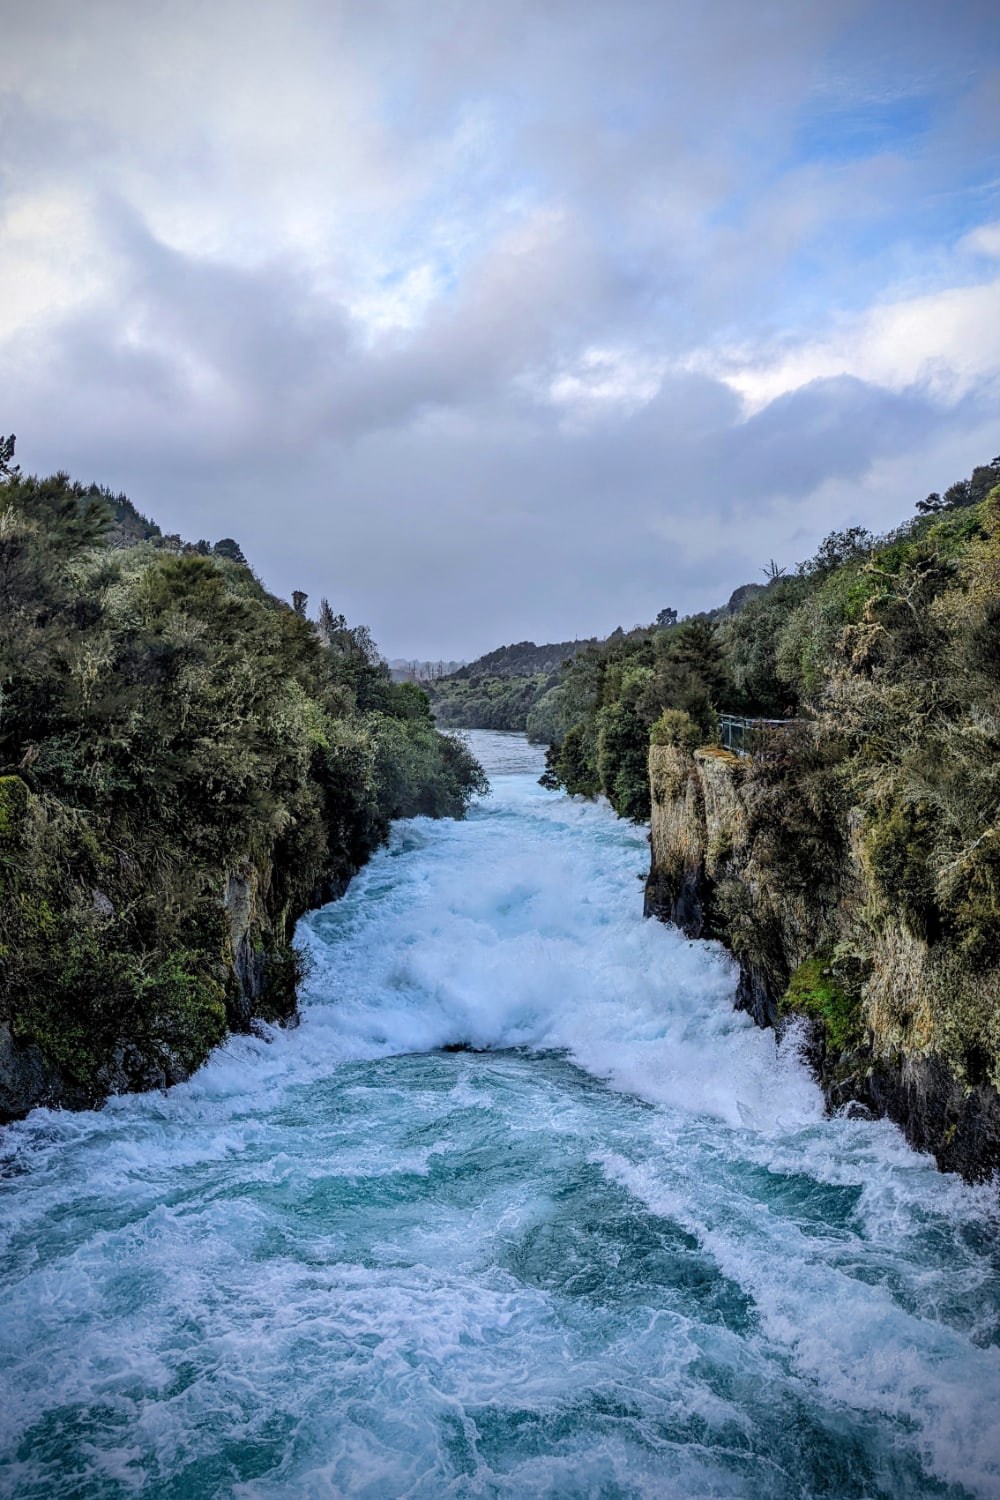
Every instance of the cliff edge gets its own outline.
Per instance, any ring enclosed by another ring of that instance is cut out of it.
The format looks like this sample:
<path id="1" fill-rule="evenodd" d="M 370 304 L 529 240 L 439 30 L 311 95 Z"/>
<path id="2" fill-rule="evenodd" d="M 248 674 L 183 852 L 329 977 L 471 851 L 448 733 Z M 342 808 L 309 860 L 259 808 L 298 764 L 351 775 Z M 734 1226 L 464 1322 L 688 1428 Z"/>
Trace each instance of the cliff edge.
<path id="1" fill-rule="evenodd" d="M 760 756 L 745 759 L 716 748 L 688 749 L 676 744 L 653 745 L 649 751 L 652 860 L 645 901 L 646 913 L 674 923 L 690 937 L 719 939 L 740 965 L 737 1003 L 761 1026 L 784 1026 L 793 1015 L 805 1019 L 805 1048 L 831 1110 L 849 1108 L 894 1120 L 916 1148 L 932 1152 L 940 1167 L 977 1182 L 1000 1168 L 1000 968 L 971 965 L 961 946 L 942 933 L 914 931 L 903 902 L 888 902 L 881 859 L 886 833 L 858 810 L 824 801 L 822 774 L 803 774 L 814 748 L 807 731 L 782 730 Z"/>

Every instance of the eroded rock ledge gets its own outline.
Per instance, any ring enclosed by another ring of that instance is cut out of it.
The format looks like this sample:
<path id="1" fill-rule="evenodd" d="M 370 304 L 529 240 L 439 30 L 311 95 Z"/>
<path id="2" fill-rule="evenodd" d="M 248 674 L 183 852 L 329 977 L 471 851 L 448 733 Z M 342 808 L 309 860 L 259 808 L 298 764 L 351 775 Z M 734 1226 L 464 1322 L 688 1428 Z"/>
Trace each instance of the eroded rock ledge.
<path id="1" fill-rule="evenodd" d="M 929 941 L 910 932 L 900 915 L 887 907 L 867 873 L 859 813 L 850 814 L 836 827 L 822 828 L 822 817 L 805 815 L 790 785 L 725 751 L 656 745 L 650 751 L 652 864 L 645 897 L 645 913 L 673 922 L 689 937 L 718 939 L 732 952 L 741 970 L 736 1003 L 761 1026 L 780 1026 L 794 1013 L 807 1020 L 806 1049 L 831 1110 L 851 1105 L 897 1122 L 915 1147 L 932 1152 L 940 1166 L 973 1181 L 985 1180 L 1000 1168 L 1000 1051 L 996 1044 L 1000 998 L 1000 969 L 974 971 L 946 940 Z"/>

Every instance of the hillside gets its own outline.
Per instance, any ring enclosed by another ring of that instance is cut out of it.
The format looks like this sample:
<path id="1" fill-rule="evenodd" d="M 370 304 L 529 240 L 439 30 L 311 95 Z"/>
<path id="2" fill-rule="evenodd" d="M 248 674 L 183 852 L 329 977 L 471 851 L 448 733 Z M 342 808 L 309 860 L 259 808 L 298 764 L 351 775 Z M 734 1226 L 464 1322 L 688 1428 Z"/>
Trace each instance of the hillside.
<path id="1" fill-rule="evenodd" d="M 627 634 L 619 629 L 603 643 L 597 637 L 539 645 L 529 640 L 503 646 L 448 674 L 432 673 L 422 684 L 431 695 L 436 721 L 442 726 L 472 729 L 497 729 L 524 732 L 536 743 L 559 742 L 572 723 L 572 712 L 565 694 L 560 691 L 564 671 L 572 672 L 572 663 L 595 652 L 620 649 L 618 643 L 631 641 L 638 634 L 667 630 L 673 627 L 654 626 Z M 767 585 L 750 583 L 737 588 L 725 604 L 696 618 L 700 621 L 719 622 L 737 615 L 754 599 L 768 592 L 779 579 Z M 413 673 L 393 672 L 397 680 L 411 680 Z"/>
<path id="2" fill-rule="evenodd" d="M 591 643 L 593 638 L 538 645 L 531 641 L 524 641 L 499 647 L 450 674 L 444 681 L 518 677 L 529 678 L 541 674 L 548 675 L 558 670 L 564 661 L 570 660 L 584 646 Z"/>
<path id="3" fill-rule="evenodd" d="M 12 1118 L 39 1104 L 91 1106 L 112 1092 L 161 1086 L 189 1075 L 228 1031 L 292 1016 L 302 961 L 291 940 L 302 912 L 336 895 L 387 836 L 393 817 L 461 815 L 484 775 L 461 743 L 434 730 L 427 697 L 418 687 L 393 684 L 363 627 L 352 628 L 321 605 L 321 625 L 266 592 L 233 542 L 186 546 L 142 518 L 129 501 L 67 479 L 23 477 L 10 467 L 7 443 L 8 466 L 0 484 L 0 1118 Z"/>
<path id="4" fill-rule="evenodd" d="M 525 732 L 536 742 L 547 742 L 554 732 L 545 708 L 546 698 L 558 684 L 561 667 L 592 641 L 574 641 L 538 645 L 528 640 L 497 648 L 442 679 L 427 685 L 438 725 L 471 729 L 495 729 Z"/>
<path id="5" fill-rule="evenodd" d="M 577 656 L 553 694 L 565 728 L 549 750 L 545 784 L 588 795 L 604 792 L 621 816 L 652 823 L 653 860 L 646 907 L 694 936 L 720 939 L 740 962 L 740 1003 L 765 1025 L 800 1016 L 808 1026 L 809 1052 L 833 1108 L 851 1104 L 898 1120 L 913 1142 L 972 1179 L 1000 1166 L 1000 457 L 950 488 L 919 503 L 917 516 L 880 538 L 856 527 L 833 535 L 791 576 L 778 578 L 736 613 L 612 639 Z M 748 732 L 740 757 L 719 746 L 719 711 L 780 721 Z"/>

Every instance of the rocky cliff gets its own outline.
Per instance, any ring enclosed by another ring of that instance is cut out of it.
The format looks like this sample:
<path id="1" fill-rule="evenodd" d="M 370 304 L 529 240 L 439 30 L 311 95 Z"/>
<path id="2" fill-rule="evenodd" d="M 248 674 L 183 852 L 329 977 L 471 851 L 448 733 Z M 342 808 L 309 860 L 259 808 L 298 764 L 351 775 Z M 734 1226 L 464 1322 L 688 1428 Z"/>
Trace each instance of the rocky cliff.
<path id="1" fill-rule="evenodd" d="M 893 1119 L 916 1147 L 933 1153 L 942 1169 L 958 1171 L 969 1180 L 983 1180 L 1000 1166 L 1000 969 L 972 966 L 959 946 L 940 934 L 914 931 L 873 876 L 876 842 L 858 810 L 823 806 L 822 777 L 799 775 L 803 756 L 783 747 L 750 761 L 710 747 L 691 752 L 677 745 L 654 745 L 650 752 L 652 866 L 646 892 L 646 913 L 676 923 L 688 936 L 718 939 L 729 948 L 741 968 L 736 1002 L 762 1026 L 785 1025 L 794 1014 L 805 1019 L 807 1052 L 831 1109 L 846 1107 Z"/>
<path id="2" fill-rule="evenodd" d="M 219 877 L 215 894 L 204 899 L 199 920 L 204 951 L 196 971 L 175 957 L 143 974 L 145 1012 L 137 1015 L 135 999 L 98 966 L 97 955 L 115 952 L 128 911 L 129 881 L 104 869 L 102 884 L 79 889 L 59 859 L 66 846 L 54 833 L 43 805 L 19 778 L 0 777 L 0 860 L 3 893 L 19 922 L 20 961 L 30 960 L 32 949 L 65 948 L 57 920 L 58 909 L 72 900 L 81 961 L 66 947 L 63 962 L 67 994 L 45 995 L 40 961 L 31 968 L 39 982 L 36 1003 L 12 1007 L 0 1005 L 0 1122 L 18 1118 L 36 1106 L 93 1107 L 111 1093 L 165 1087 L 187 1078 L 226 1031 L 247 1032 L 259 1021 L 286 1022 L 295 1018 L 300 959 L 292 944 L 295 923 L 305 910 L 342 894 L 350 877 L 331 879 L 310 892 L 290 892 L 267 860 L 249 858 Z M 86 985 L 85 968 L 93 982 L 92 1006 L 82 1019 L 72 1015 L 71 1002 Z M 6 946 L 0 944 L 0 982 L 11 958 Z"/>
<path id="3" fill-rule="evenodd" d="M 386 839 L 394 817 L 461 816 L 486 779 L 463 742 L 436 733 L 426 694 L 412 684 L 394 684 L 365 627 L 351 627 L 324 601 L 314 623 L 299 592 L 290 607 L 263 587 L 232 538 L 191 546 L 146 522 L 126 499 L 55 476 L 41 480 L 9 469 L 14 439 L 0 442 L 0 1122 L 39 1104 L 90 1107 L 116 1091 L 164 1086 L 190 1075 L 229 1032 L 293 1016 L 299 960 L 292 943 L 295 921 L 310 907 L 332 898 Z"/>

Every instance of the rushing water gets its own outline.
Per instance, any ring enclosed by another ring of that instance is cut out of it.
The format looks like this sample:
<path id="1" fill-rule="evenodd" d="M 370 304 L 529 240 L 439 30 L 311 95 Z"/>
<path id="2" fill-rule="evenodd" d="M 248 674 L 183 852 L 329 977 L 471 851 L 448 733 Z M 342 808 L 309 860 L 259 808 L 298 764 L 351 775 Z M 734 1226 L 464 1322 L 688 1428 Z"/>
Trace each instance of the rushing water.
<path id="1" fill-rule="evenodd" d="M 794 1054 L 731 1009 L 733 977 L 721 953 L 640 916 L 646 839 L 605 810 L 539 790 L 537 753 L 516 736 L 473 735 L 495 788 L 464 824 L 406 823 L 341 901 L 302 924 L 314 966 L 298 1030 L 231 1042 L 187 1085 L 77 1115 L 40 1111 L 4 1134 L 0 1167 L 4 1257 L 0 1317 L 0 1494 L 24 1500 L 239 1496 L 240 1500 L 435 1497 L 836 1497 L 1000 1496 L 1000 1254 L 993 1194 L 940 1175 L 887 1124 L 823 1118 L 820 1096 Z"/>

